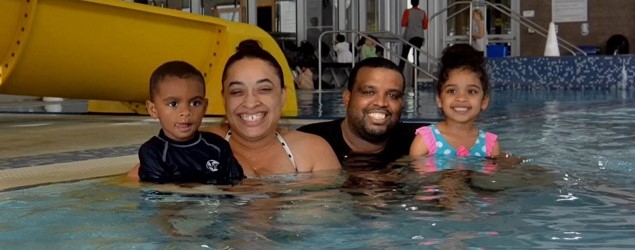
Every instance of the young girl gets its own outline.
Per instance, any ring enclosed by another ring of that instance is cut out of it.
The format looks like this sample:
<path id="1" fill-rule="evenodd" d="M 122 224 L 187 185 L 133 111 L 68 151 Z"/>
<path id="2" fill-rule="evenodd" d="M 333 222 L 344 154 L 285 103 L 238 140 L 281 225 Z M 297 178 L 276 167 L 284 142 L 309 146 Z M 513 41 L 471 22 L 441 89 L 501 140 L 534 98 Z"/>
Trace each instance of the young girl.
<path id="1" fill-rule="evenodd" d="M 439 73 L 436 98 L 438 107 L 443 111 L 445 118 L 439 123 L 417 129 L 416 136 L 411 145 L 410 152 L 411 159 L 424 155 L 435 155 L 465 157 L 469 156 L 478 157 L 488 157 L 500 155 L 500 150 L 496 135 L 478 129 L 474 123 L 480 112 L 489 106 L 489 86 L 488 77 L 484 65 L 483 54 L 477 51 L 471 46 L 467 44 L 458 44 L 446 48 L 441 59 L 441 67 Z"/>

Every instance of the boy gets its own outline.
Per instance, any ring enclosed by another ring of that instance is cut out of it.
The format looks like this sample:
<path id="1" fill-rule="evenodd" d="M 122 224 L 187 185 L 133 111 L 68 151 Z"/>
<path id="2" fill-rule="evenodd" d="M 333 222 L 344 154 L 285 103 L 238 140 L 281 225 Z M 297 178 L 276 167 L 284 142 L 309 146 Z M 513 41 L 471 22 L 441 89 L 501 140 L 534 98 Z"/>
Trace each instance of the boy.
<path id="1" fill-rule="evenodd" d="M 178 182 L 196 182 L 210 184 L 236 184 L 245 178 L 242 168 L 233 156 L 229 143 L 222 138 L 212 133 L 198 131 L 207 108 L 208 101 L 205 97 L 205 83 L 202 74 L 194 67 L 186 62 L 178 61 L 171 61 L 161 65 L 152 74 L 150 80 L 150 100 L 146 100 L 146 107 L 151 117 L 158 119 L 161 125 L 161 129 L 158 135 L 151 138 L 140 147 L 139 152 L 140 166 L 138 174 L 141 181 L 161 183 Z"/>

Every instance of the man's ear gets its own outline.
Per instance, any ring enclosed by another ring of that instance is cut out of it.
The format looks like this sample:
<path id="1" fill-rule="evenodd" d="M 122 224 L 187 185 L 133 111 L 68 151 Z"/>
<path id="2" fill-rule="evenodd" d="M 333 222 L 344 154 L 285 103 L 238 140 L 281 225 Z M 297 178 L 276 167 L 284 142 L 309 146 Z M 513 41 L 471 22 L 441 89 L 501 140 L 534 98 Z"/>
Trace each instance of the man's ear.
<path id="1" fill-rule="evenodd" d="M 343 101 L 344 107 L 348 107 L 349 102 L 350 100 L 350 96 L 351 94 L 349 90 L 347 89 L 343 91 L 343 99 L 342 97 Z"/>
<path id="2" fill-rule="evenodd" d="M 148 100 L 146 102 L 146 108 L 148 112 L 151 117 L 157 119 L 158 117 L 158 112 L 157 112 L 155 104 L 152 101 Z"/>

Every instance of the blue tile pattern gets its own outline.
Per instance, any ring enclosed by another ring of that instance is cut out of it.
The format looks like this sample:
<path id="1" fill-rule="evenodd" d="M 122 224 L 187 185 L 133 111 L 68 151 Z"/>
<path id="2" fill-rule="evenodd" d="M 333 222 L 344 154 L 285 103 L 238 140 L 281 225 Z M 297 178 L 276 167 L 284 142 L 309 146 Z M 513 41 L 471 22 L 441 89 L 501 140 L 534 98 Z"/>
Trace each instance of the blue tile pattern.
<path id="1" fill-rule="evenodd" d="M 494 89 L 543 89 L 566 90 L 595 89 L 599 90 L 606 89 L 635 89 L 635 55 L 619 55 L 617 56 L 572 56 L 550 57 L 516 57 L 494 58 L 488 59 L 487 65 L 491 83 Z"/>

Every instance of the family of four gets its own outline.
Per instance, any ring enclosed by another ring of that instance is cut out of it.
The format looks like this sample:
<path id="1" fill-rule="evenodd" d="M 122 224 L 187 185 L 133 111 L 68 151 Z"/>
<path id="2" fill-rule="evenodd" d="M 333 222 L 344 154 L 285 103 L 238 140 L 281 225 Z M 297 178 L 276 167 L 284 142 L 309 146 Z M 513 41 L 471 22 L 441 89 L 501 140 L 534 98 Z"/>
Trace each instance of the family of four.
<path id="1" fill-rule="evenodd" d="M 384 162 L 391 162 L 407 154 L 414 158 L 430 154 L 439 155 L 489 157 L 499 155 L 500 151 L 495 135 L 479 130 L 474 123 L 479 113 L 489 105 L 488 80 L 482 56 L 470 46 L 455 45 L 444 50 L 437 92 L 437 104 L 446 118 L 435 125 L 402 123 L 400 118 L 404 103 L 405 80 L 398 66 L 388 59 L 377 57 L 366 59 L 355 65 L 350 75 L 347 88 L 343 93 L 343 101 L 347 111 L 345 117 L 337 120 L 306 125 L 296 131 L 279 127 L 286 91 L 281 64 L 255 40 L 245 40 L 239 44 L 236 53 L 229 58 L 222 73 L 222 94 L 227 120 L 218 126 L 200 128 L 208 103 L 203 75 L 194 67 L 183 61 L 172 61 L 159 66 L 152 74 L 150 80 L 150 99 L 145 103 L 149 114 L 160 122 L 162 130 L 139 148 L 140 163 L 127 174 L 131 177 L 147 182 L 163 183 L 180 182 L 196 182 L 210 184 L 236 184 L 247 177 L 340 170 L 341 164 L 358 155 L 371 156 Z"/>

